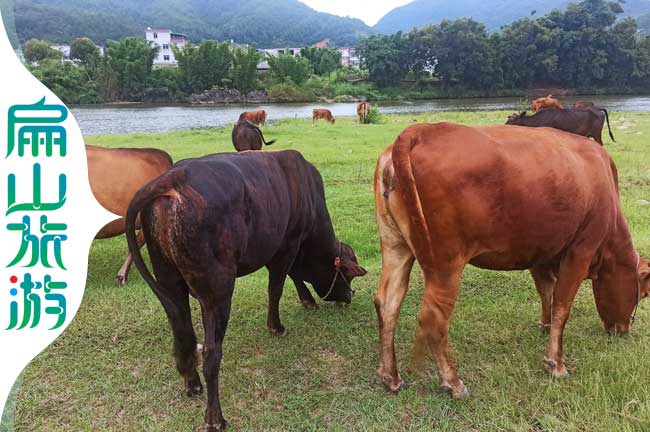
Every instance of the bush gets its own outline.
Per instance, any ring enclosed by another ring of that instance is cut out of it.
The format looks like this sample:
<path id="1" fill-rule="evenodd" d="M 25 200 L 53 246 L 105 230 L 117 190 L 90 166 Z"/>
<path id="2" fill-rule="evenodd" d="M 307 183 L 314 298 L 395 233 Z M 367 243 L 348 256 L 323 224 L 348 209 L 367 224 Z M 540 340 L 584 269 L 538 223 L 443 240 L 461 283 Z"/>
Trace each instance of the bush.
<path id="1" fill-rule="evenodd" d="M 273 101 L 282 102 L 309 102 L 317 100 L 317 95 L 311 89 L 306 86 L 299 86 L 291 82 L 282 82 L 284 83 L 275 84 L 268 88 L 268 95 Z"/>
<path id="2" fill-rule="evenodd" d="M 382 124 L 383 122 L 383 118 L 379 112 L 378 107 L 374 106 L 371 106 L 371 107 L 368 114 L 365 118 L 365 120 L 364 124 Z"/>

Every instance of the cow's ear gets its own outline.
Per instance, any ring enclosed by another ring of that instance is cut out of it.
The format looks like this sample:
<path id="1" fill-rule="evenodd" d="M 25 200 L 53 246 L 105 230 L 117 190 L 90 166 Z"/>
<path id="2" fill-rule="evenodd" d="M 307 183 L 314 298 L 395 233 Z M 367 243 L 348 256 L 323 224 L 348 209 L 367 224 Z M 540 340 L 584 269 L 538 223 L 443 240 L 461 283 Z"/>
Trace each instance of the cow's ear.
<path id="1" fill-rule="evenodd" d="M 341 267 L 346 277 L 360 277 L 366 275 L 367 271 L 362 267 L 353 261 L 349 260 L 341 261 Z"/>

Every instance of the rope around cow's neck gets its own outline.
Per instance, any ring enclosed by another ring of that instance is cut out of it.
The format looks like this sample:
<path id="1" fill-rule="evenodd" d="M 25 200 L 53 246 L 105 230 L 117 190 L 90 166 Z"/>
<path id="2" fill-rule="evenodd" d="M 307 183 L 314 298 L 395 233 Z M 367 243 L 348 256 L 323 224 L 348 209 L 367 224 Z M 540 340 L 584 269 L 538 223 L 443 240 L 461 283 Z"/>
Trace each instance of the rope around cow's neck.
<path id="1" fill-rule="evenodd" d="M 354 293 L 350 284 L 346 278 L 341 270 L 341 260 L 340 258 L 342 250 L 342 245 L 339 241 L 339 248 L 337 256 L 335 257 L 334 264 L 336 272 L 330 286 L 328 292 L 321 298 L 326 299 L 330 295 L 332 291 L 338 276 L 340 275 L 342 279 L 350 290 Z"/>
<path id="2" fill-rule="evenodd" d="M 641 298 L 641 290 L 639 278 L 640 258 L 640 256 L 637 251 L 637 262 L 635 276 L 637 284 L 637 301 L 634 309 L 630 319 L 631 319 L 631 323 L 634 323 Z"/>

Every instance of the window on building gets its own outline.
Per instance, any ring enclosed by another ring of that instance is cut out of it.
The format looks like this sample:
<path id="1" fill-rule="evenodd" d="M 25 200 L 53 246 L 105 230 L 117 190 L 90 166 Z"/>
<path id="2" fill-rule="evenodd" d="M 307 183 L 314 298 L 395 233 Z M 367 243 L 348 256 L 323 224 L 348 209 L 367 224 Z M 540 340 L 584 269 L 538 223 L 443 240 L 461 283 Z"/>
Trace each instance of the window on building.
<path id="1" fill-rule="evenodd" d="M 155 31 L 153 35 L 154 39 L 157 39 L 158 37 L 158 35 Z"/>
<path id="2" fill-rule="evenodd" d="M 169 49 L 169 45 L 167 44 L 163 44 L 163 48 L 164 50 L 168 50 Z"/>
<path id="3" fill-rule="evenodd" d="M 170 60 L 170 56 L 168 55 L 164 55 L 163 58 L 165 61 L 169 61 Z"/>
<path id="4" fill-rule="evenodd" d="M 295 55 L 295 51 L 292 49 L 291 48 L 290 53 L 291 55 Z"/>
<path id="5" fill-rule="evenodd" d="M 284 54 L 285 53 L 284 50 L 278 50 L 278 54 Z"/>

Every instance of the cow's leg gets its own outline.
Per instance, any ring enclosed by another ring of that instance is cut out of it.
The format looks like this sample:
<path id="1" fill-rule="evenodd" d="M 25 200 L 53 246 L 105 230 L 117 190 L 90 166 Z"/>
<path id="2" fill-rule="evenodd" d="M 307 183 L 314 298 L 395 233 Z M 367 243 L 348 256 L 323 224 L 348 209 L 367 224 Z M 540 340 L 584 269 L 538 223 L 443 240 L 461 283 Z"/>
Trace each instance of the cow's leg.
<path id="1" fill-rule="evenodd" d="M 436 269 L 436 271 L 425 271 L 425 290 L 422 308 L 419 314 L 419 326 L 414 348 L 413 357 L 415 365 L 420 364 L 426 355 L 430 353 L 433 357 L 438 369 L 441 389 L 450 393 L 454 399 L 464 399 L 469 397 L 469 393 L 457 373 L 448 343 L 448 336 L 452 314 L 456 303 L 460 285 L 460 280 L 463 266 L 459 268 Z"/>
<path id="2" fill-rule="evenodd" d="M 601 129 L 600 133 L 593 137 L 601 146 L 605 145 L 603 144 L 602 135 L 602 131 Z"/>
<path id="3" fill-rule="evenodd" d="M 546 266 L 537 266 L 530 269 L 530 272 L 534 280 L 536 288 L 540 297 L 542 306 L 541 319 L 539 324 L 540 328 L 543 332 L 548 332 L 551 326 L 551 315 L 553 295 L 553 291 L 556 283 L 556 279 L 552 269 Z"/>
<path id="4" fill-rule="evenodd" d="M 550 335 L 545 357 L 546 369 L 555 377 L 562 377 L 568 374 L 564 364 L 563 351 L 563 332 L 576 294 L 582 281 L 587 277 L 591 258 L 587 256 L 582 255 L 570 250 L 561 261 L 557 282 L 554 288 L 552 306 Z"/>
<path id="5" fill-rule="evenodd" d="M 272 334 L 279 336 L 286 336 L 286 329 L 281 323 L 279 313 L 279 304 L 283 291 L 284 284 L 289 270 L 295 259 L 295 255 L 286 251 L 289 250 L 298 250 L 297 246 L 293 247 L 289 246 L 286 250 L 276 255 L 278 258 L 273 260 L 267 267 L 269 274 L 268 289 L 269 299 L 267 323 L 267 327 Z"/>
<path id="6" fill-rule="evenodd" d="M 303 281 L 291 275 L 290 276 L 296 287 L 299 299 L 304 308 L 308 310 L 315 310 L 319 309 L 319 307 L 308 288 Z"/>
<path id="7" fill-rule="evenodd" d="M 128 276 L 133 260 L 132 254 L 129 251 L 126 259 L 119 271 L 116 278 L 118 286 L 124 286 L 128 280 Z M 137 243 L 140 249 L 145 242 L 143 231 L 139 231 L 136 237 Z"/>
<path id="8" fill-rule="evenodd" d="M 206 430 L 211 432 L 226 430 L 227 422 L 223 416 L 220 403 L 219 392 L 219 374 L 223 351 L 222 347 L 231 310 L 232 297 L 235 281 L 234 275 L 228 276 L 229 272 L 221 272 L 215 270 L 216 274 L 204 280 L 194 280 L 190 282 L 193 289 L 198 292 L 209 293 L 209 296 L 201 296 L 200 300 L 202 312 L 205 337 L 203 352 L 203 369 L 208 397 L 207 408 L 205 416 Z"/>
<path id="9" fill-rule="evenodd" d="M 402 387 L 403 383 L 398 370 L 394 344 L 394 337 L 401 306 L 407 291 L 411 270 L 415 259 L 411 250 L 399 231 L 393 226 L 378 218 L 382 248 L 382 270 L 379 288 L 374 300 L 379 325 L 380 357 L 378 372 L 385 386 L 391 391 L 396 392 Z"/>

